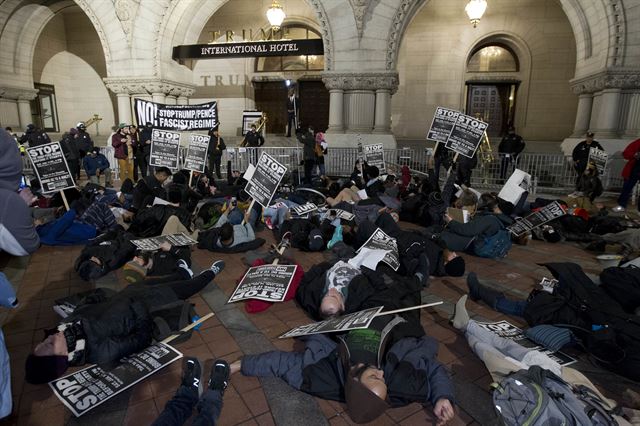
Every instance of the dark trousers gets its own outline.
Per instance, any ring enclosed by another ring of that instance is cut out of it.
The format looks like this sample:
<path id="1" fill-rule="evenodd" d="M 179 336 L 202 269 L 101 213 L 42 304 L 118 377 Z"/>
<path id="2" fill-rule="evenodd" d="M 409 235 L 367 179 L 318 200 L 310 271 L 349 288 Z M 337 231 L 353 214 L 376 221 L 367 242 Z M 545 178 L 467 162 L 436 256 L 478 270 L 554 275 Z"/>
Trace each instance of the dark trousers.
<path id="1" fill-rule="evenodd" d="M 287 129 L 287 133 L 286 137 L 291 137 L 292 130 L 292 128 L 295 134 L 295 121 L 296 116 L 295 113 L 286 113 L 288 114 Z"/>
<path id="2" fill-rule="evenodd" d="M 459 164 L 457 168 L 456 181 L 457 185 L 464 185 L 471 188 L 471 182 L 472 168 Z"/>
<path id="3" fill-rule="evenodd" d="M 623 185 L 622 190 L 618 199 L 618 204 L 623 207 L 626 207 L 631 196 L 634 187 L 640 178 L 640 174 L 634 171 L 631 174 L 629 178 L 625 180 Z M 638 208 L 640 211 L 640 196 L 638 199 Z"/>
<path id="4" fill-rule="evenodd" d="M 170 287 L 179 299 L 185 300 L 200 292 L 208 284 L 212 281 L 215 276 L 212 270 L 206 270 L 200 274 L 190 278 L 187 272 L 181 268 L 176 268 L 179 270 L 168 276 L 160 278 L 146 280 L 143 282 L 147 285 L 162 285 Z"/>
<path id="5" fill-rule="evenodd" d="M 511 157 L 506 157 L 506 155 L 504 154 L 500 154 L 501 159 L 500 170 L 500 179 L 504 181 L 507 177 L 507 172 L 509 171 L 512 159 Z"/>
<path id="6" fill-rule="evenodd" d="M 140 168 L 141 174 L 143 178 L 147 176 L 148 172 L 149 154 L 147 153 L 143 153 L 138 156 L 137 161 Z"/>
<path id="7" fill-rule="evenodd" d="M 196 389 L 180 386 L 173 398 L 166 403 L 165 408 L 153 424 L 155 426 L 179 426 L 184 424 L 191 416 L 193 409 L 197 404 L 197 414 L 192 423 L 195 426 L 210 426 L 215 425 L 221 411 L 223 402 L 221 391 L 215 390 L 207 389 L 199 401 Z"/>
<path id="8" fill-rule="evenodd" d="M 80 178 L 80 161 L 77 159 L 69 159 L 67 161 L 71 174 L 75 180 L 79 180 Z"/>
<path id="9" fill-rule="evenodd" d="M 139 154 L 136 154 L 133 159 L 133 164 L 134 162 L 133 169 L 133 179 L 136 183 L 139 179 L 139 177 L 138 168 L 140 164 L 139 158 Z"/>
<path id="10" fill-rule="evenodd" d="M 315 160 L 313 159 L 305 159 L 304 162 L 304 182 L 308 184 L 312 184 L 312 179 L 313 169 L 315 164 Z"/>
<path id="11" fill-rule="evenodd" d="M 213 156 L 213 155 L 209 157 L 209 169 L 212 174 L 213 174 L 215 170 L 215 174 L 219 180 L 222 178 L 221 173 L 221 156 Z"/>

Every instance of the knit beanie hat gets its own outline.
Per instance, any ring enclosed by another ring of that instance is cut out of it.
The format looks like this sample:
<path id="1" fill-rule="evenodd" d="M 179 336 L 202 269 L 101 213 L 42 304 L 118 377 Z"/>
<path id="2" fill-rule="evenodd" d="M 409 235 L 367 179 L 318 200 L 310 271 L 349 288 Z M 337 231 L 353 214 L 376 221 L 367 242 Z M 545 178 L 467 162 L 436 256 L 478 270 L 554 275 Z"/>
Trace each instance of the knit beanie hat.
<path id="1" fill-rule="evenodd" d="M 321 251 L 324 245 L 324 241 L 322 237 L 321 230 L 319 229 L 314 229 L 309 233 L 308 242 L 308 246 L 310 251 Z"/>
<path id="2" fill-rule="evenodd" d="M 123 268 L 123 273 L 126 281 L 130 284 L 138 283 L 144 281 L 147 274 L 147 270 L 136 261 L 133 260 L 126 263 Z"/>
<path id="3" fill-rule="evenodd" d="M 47 383 L 58 378 L 64 374 L 68 367 L 68 357 L 55 355 L 47 356 L 38 356 L 31 354 L 26 358 L 25 369 L 25 380 L 31 384 L 42 384 Z"/>
<path id="4" fill-rule="evenodd" d="M 103 266 L 99 265 L 91 260 L 85 260 L 78 265 L 77 270 L 78 274 L 83 280 L 88 281 L 93 280 L 99 278 L 104 275 L 104 271 Z"/>
<path id="5" fill-rule="evenodd" d="M 445 271 L 448 276 L 457 277 L 464 275 L 465 271 L 465 262 L 463 258 L 458 256 L 448 262 L 444 265 Z"/>

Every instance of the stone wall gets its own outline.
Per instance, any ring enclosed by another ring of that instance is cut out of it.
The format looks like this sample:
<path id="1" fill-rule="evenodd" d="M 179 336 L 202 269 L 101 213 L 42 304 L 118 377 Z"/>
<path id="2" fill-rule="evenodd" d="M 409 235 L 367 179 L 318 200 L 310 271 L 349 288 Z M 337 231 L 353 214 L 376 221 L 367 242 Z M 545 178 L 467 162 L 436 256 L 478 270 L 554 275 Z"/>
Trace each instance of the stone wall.
<path id="1" fill-rule="evenodd" d="M 475 30 L 469 23 L 464 12 L 464 2 L 445 0 L 432 0 L 415 15 L 401 43 L 398 61 L 400 86 L 392 101 L 392 129 L 398 138 L 423 138 L 438 105 L 461 109 L 465 107 L 465 83 L 471 76 L 466 71 L 466 62 L 473 48 L 485 38 L 499 38 L 518 52 L 521 66 L 519 73 L 495 75 L 498 79 L 515 77 L 521 81 L 516 100 L 515 125 L 525 139 L 560 141 L 572 133 L 578 98 L 572 93 L 568 82 L 575 72 L 576 50 L 572 28 L 558 2 L 554 0 L 495 0 L 490 3 L 485 15 Z M 491 77 L 475 74 L 474 79 Z"/>

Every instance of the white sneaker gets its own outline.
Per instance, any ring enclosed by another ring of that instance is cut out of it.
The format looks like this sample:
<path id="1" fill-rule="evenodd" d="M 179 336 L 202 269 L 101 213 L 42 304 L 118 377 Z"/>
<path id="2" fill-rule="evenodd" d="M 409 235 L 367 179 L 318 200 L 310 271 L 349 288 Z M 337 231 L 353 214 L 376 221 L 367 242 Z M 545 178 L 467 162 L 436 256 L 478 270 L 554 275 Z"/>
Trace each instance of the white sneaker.
<path id="1" fill-rule="evenodd" d="M 613 212 L 618 212 L 616 213 L 623 212 L 625 211 L 625 208 L 621 206 L 617 205 L 619 206 L 617 206 L 613 208 L 612 209 Z"/>
<path id="2" fill-rule="evenodd" d="M 184 259 L 179 259 L 177 263 L 177 267 L 181 268 L 187 271 L 187 272 L 192 279 L 193 277 L 193 272 L 189 267 L 187 263 Z"/>

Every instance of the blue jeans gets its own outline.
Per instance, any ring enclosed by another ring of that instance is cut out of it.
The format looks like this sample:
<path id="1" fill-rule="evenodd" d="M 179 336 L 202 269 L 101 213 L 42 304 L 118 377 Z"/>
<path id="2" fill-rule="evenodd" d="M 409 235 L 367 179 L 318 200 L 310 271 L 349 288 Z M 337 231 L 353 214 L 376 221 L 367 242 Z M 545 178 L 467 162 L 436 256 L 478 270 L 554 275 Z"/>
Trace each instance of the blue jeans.
<path id="1" fill-rule="evenodd" d="M 622 190 L 618 199 L 618 204 L 621 206 L 626 208 L 633 189 L 640 177 L 640 174 L 633 170 L 629 178 L 625 180 L 623 185 Z M 638 208 L 640 211 L 640 197 L 638 200 Z"/>
<path id="2" fill-rule="evenodd" d="M 215 426 L 217 420 L 220 414 L 222 407 L 222 393 L 218 390 L 207 389 L 198 402 L 198 394 L 194 389 L 181 386 L 172 399 L 167 402 L 163 411 L 152 425 L 157 426 L 178 426 L 182 425 L 189 419 L 196 404 L 198 412 L 192 424 L 195 426 Z"/>
<path id="3" fill-rule="evenodd" d="M 495 305 L 493 308 L 499 312 L 509 315 L 520 317 L 523 317 L 528 302 L 525 300 L 514 300 L 508 299 L 504 296 L 500 296 L 496 298 Z"/>

